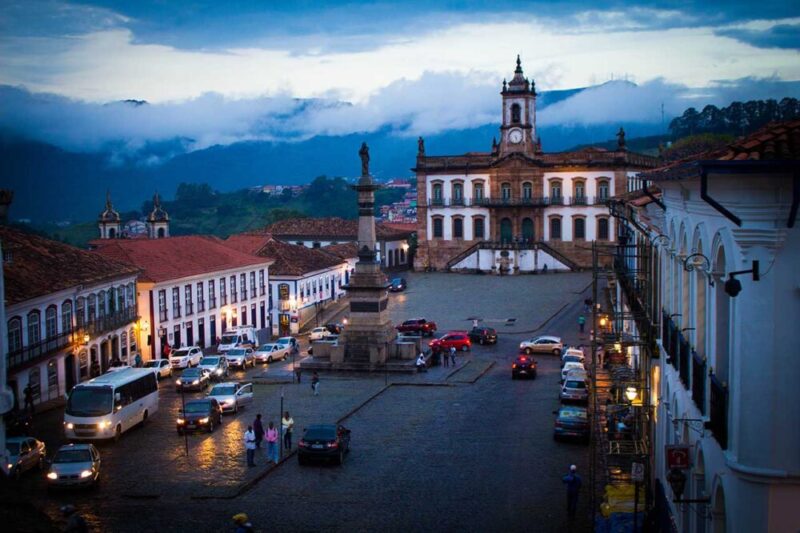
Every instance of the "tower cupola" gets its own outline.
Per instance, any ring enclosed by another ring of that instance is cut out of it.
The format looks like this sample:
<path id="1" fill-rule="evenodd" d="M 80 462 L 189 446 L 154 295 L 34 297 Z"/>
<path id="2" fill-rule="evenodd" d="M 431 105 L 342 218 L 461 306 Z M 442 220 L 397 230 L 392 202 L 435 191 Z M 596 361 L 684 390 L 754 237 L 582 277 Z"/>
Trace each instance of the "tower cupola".
<path id="1" fill-rule="evenodd" d="M 100 214 L 98 218 L 98 225 L 101 239 L 110 239 L 119 238 L 121 233 L 121 220 L 120 215 L 113 207 L 110 196 L 110 191 L 107 191 L 105 208 Z"/>
<path id="2" fill-rule="evenodd" d="M 153 209 L 148 216 L 147 221 L 148 232 L 149 238 L 153 239 L 169 237 L 169 215 L 161 206 L 159 194 L 156 192 L 153 198 Z"/>

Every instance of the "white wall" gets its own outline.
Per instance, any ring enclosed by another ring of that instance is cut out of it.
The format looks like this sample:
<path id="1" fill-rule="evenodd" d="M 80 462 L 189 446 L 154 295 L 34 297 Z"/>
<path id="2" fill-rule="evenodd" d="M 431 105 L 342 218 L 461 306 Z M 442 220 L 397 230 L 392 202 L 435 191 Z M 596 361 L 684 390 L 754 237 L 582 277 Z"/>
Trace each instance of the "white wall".
<path id="1" fill-rule="evenodd" d="M 453 216 L 459 216 L 463 217 L 463 221 L 464 235 L 463 240 L 472 240 L 474 231 L 473 216 L 484 216 L 484 239 L 491 239 L 491 227 L 490 212 L 488 208 L 481 208 L 465 207 L 461 208 L 437 208 L 428 210 L 427 240 L 433 240 L 433 217 L 443 217 L 443 240 L 453 240 L 452 224 Z"/>
<path id="2" fill-rule="evenodd" d="M 273 276 L 270 280 L 270 288 L 273 304 L 272 315 L 273 319 L 272 328 L 273 335 L 279 335 L 279 314 L 287 313 L 298 321 L 290 322 L 292 335 L 298 333 L 300 325 L 300 315 L 302 310 L 312 308 L 318 302 L 326 303 L 337 300 L 345 295 L 346 291 L 341 287 L 345 284 L 347 277 L 345 272 L 349 271 L 352 276 L 352 268 L 349 262 L 344 262 L 339 266 L 308 273 L 304 276 Z M 279 296 L 279 284 L 289 284 L 289 304 L 283 304 Z M 316 294 L 313 289 L 315 282 L 317 287 Z M 283 305 L 288 309 L 282 309 Z"/>
<path id="3" fill-rule="evenodd" d="M 540 250 L 508 250 L 509 267 L 512 269 L 516 266 L 520 272 L 527 272 L 540 271 L 546 265 L 549 270 L 569 270 L 568 267 L 544 251 Z M 482 249 L 476 250 L 453 266 L 453 270 L 475 270 L 490 271 L 494 265 L 496 271 L 501 266 L 501 250 L 493 250 Z"/>

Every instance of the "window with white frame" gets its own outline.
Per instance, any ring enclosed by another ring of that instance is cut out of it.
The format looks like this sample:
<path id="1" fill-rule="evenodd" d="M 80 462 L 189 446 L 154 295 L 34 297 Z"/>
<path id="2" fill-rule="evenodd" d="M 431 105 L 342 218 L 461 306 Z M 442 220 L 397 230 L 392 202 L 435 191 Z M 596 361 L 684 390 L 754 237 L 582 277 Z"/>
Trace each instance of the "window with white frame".
<path id="1" fill-rule="evenodd" d="M 27 316 L 28 345 L 31 346 L 40 342 L 41 340 L 41 323 L 40 312 L 37 310 L 33 310 Z"/>

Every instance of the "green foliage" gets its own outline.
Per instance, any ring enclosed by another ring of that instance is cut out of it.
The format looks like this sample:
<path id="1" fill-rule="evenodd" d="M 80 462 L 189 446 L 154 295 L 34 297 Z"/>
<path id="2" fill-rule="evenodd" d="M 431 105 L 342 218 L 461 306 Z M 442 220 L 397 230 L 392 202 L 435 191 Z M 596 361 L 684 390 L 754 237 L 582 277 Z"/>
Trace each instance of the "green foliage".
<path id="1" fill-rule="evenodd" d="M 673 139 L 704 133 L 718 133 L 739 136 L 747 135 L 773 121 L 782 121 L 794 119 L 800 117 L 800 102 L 795 98 L 786 97 L 779 102 L 773 99 L 765 100 L 755 100 L 744 102 L 733 102 L 728 106 L 720 109 L 713 105 L 706 105 L 700 113 L 693 107 L 686 110 L 681 117 L 677 117 L 671 121 L 669 128 Z"/>
<path id="2" fill-rule="evenodd" d="M 665 160 L 672 161 L 683 159 L 692 155 L 722 148 L 733 142 L 734 136 L 727 134 L 704 133 L 685 137 L 677 141 L 664 151 L 662 155 Z"/>

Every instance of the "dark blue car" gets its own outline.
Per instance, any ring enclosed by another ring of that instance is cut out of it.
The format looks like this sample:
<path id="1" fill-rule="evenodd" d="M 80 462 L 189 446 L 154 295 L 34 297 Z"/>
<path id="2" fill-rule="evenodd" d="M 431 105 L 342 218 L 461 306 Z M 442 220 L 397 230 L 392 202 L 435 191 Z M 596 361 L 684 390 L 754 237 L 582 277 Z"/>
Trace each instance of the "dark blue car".
<path id="1" fill-rule="evenodd" d="M 587 409 L 585 407 L 573 406 L 563 406 L 557 411 L 553 411 L 557 416 L 554 427 L 554 440 L 565 438 L 589 441 L 589 436 L 590 426 Z"/>

